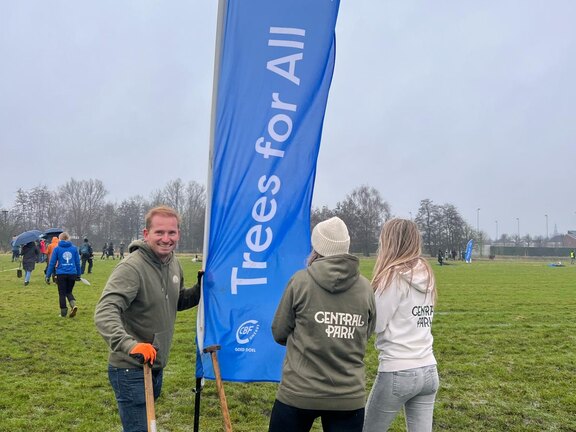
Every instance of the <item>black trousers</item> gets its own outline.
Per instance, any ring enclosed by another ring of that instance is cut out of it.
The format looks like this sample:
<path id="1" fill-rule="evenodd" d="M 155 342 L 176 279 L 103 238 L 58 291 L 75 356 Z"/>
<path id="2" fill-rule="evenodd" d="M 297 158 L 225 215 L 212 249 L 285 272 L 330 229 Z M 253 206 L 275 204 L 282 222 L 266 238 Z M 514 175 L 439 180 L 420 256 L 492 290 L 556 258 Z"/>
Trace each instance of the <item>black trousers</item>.
<path id="1" fill-rule="evenodd" d="M 316 418 L 320 417 L 324 432 L 361 432 L 363 427 L 364 419 L 364 408 L 348 411 L 322 410 L 316 410 L 302 409 L 287 405 L 277 400 L 275 400 L 270 419 L 269 432 L 309 432 Z"/>
<path id="2" fill-rule="evenodd" d="M 57 282 L 58 288 L 60 309 L 67 309 L 67 304 L 66 299 L 69 302 L 75 301 L 75 298 L 72 293 L 75 283 L 76 279 L 76 275 L 65 275 L 57 275 Z"/>
<path id="3" fill-rule="evenodd" d="M 81 273 L 83 274 L 85 273 L 86 263 L 87 261 L 88 263 L 88 273 L 90 273 L 92 272 L 93 262 L 93 258 L 91 257 L 81 257 Z"/>

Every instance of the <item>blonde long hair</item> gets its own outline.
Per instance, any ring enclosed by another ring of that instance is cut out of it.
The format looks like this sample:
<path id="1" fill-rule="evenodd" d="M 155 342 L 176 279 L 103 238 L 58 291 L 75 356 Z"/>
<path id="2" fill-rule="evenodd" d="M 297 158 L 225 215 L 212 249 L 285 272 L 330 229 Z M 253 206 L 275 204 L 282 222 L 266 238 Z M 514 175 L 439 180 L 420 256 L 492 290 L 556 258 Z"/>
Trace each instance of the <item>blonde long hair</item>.
<path id="1" fill-rule="evenodd" d="M 434 302 L 436 298 L 436 293 L 434 277 L 432 270 L 427 260 L 421 258 L 421 246 L 422 242 L 420 233 L 417 224 L 409 220 L 396 218 L 388 221 L 383 225 L 380 236 L 378 254 L 373 272 L 373 277 L 371 283 L 374 290 L 377 293 L 382 291 L 388 287 L 398 272 L 403 271 L 412 272 L 417 263 L 422 262 L 428 272 L 430 283 L 432 298 Z"/>

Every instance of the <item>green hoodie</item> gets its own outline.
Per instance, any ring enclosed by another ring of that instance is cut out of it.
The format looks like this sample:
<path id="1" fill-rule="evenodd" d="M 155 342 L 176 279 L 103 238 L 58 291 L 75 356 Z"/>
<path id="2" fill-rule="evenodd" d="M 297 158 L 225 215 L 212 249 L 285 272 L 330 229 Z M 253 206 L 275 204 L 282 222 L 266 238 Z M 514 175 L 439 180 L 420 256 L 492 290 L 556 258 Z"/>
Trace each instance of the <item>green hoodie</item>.
<path id="1" fill-rule="evenodd" d="M 110 276 L 95 310 L 95 322 L 97 329 L 110 347 L 109 364 L 121 368 L 132 368 L 140 366 L 139 362 L 128 354 L 138 342 L 152 343 L 157 349 L 157 358 L 153 365 L 155 369 L 165 367 L 168 362 L 177 311 L 187 309 L 197 305 L 200 297 L 200 291 L 198 285 L 188 289 L 184 289 L 183 270 L 173 253 L 166 262 L 162 262 L 144 241 L 135 241 L 129 245 L 130 255 L 120 262 Z"/>
<path id="2" fill-rule="evenodd" d="M 304 409 L 335 410 L 356 410 L 365 406 L 365 377 L 364 356 L 368 340 L 375 328 L 376 310 L 373 290 L 368 280 L 359 274 L 359 261 L 357 257 L 346 254 L 320 258 L 314 261 L 307 269 L 297 272 L 288 283 L 273 320 L 272 331 L 275 341 L 287 347 L 282 373 L 282 379 L 277 392 L 277 399 L 288 405 Z"/>

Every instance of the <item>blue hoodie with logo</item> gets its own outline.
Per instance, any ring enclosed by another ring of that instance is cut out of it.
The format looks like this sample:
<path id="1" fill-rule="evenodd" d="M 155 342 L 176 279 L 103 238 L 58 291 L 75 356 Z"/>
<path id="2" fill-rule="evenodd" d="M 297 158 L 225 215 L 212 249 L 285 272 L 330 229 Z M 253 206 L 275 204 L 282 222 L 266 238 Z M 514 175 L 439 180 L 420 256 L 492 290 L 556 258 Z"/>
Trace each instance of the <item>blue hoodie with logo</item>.
<path id="1" fill-rule="evenodd" d="M 56 273 L 56 275 L 75 275 L 79 277 L 81 276 L 81 271 L 79 255 L 77 247 L 67 240 L 60 240 L 57 247 L 53 250 L 48 268 L 46 274 L 47 279 L 53 274 Z"/>

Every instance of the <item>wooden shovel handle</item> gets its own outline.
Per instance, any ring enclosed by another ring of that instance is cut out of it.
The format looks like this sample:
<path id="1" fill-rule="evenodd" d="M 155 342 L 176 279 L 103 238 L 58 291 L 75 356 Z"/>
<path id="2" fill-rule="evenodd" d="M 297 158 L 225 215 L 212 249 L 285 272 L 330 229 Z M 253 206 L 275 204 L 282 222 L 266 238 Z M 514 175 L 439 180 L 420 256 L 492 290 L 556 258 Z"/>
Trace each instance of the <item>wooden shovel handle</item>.
<path id="1" fill-rule="evenodd" d="M 144 379 L 145 389 L 146 411 L 147 416 L 148 432 L 156 432 L 156 422 L 154 400 L 154 394 L 152 380 L 152 372 L 149 363 L 144 363 Z"/>
<path id="2" fill-rule="evenodd" d="M 232 432 L 232 428 L 224 389 L 223 384 L 221 377 L 219 365 L 217 357 L 217 352 L 220 348 L 220 345 L 211 345 L 213 346 L 206 347 L 203 351 L 206 353 L 210 353 L 213 364 L 213 367 L 216 381 L 217 391 L 218 391 L 225 430 L 227 432 Z"/>

